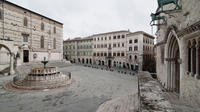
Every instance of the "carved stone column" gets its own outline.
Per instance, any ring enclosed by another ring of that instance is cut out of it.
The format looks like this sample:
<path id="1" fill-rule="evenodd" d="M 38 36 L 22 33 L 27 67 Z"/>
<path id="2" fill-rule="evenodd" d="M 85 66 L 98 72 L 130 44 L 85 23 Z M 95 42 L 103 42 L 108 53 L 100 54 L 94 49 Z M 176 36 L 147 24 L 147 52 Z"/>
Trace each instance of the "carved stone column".
<path id="1" fill-rule="evenodd" d="M 175 60 L 173 60 L 172 63 L 172 87 L 173 93 L 176 89 L 176 82 L 175 84 L 176 80 L 175 82 L 176 77 L 175 79 L 176 75 L 176 67 Z"/>
<path id="2" fill-rule="evenodd" d="M 191 71 L 190 75 L 193 76 L 194 75 L 193 66 L 193 54 L 194 56 L 193 52 L 194 54 L 193 50 L 194 50 L 192 46 L 191 49 Z"/>
<path id="3" fill-rule="evenodd" d="M 199 56 L 200 54 L 199 49 L 199 45 L 196 45 L 196 73 L 195 77 L 198 79 L 200 79 L 200 75 L 199 72 L 200 74 L 199 65 Z"/>

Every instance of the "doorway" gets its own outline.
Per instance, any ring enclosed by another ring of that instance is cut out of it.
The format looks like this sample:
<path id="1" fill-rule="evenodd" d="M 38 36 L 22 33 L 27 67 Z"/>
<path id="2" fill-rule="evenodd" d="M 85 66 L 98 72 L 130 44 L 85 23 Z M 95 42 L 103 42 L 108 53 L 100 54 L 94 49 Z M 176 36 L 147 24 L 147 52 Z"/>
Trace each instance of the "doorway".
<path id="1" fill-rule="evenodd" d="M 27 50 L 23 50 L 23 62 L 25 63 L 29 62 L 29 51 Z"/>
<path id="2" fill-rule="evenodd" d="M 108 67 L 111 68 L 111 62 L 112 64 L 111 60 L 108 60 Z"/>

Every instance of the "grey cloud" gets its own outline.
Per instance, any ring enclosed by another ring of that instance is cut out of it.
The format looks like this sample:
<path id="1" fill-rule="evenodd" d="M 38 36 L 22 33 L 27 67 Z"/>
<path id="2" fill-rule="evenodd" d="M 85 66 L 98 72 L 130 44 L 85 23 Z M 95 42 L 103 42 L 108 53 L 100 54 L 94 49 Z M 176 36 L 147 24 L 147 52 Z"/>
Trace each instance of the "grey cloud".
<path id="1" fill-rule="evenodd" d="M 71 37 L 71 38 L 76 37 L 82 36 L 83 37 L 97 33 L 113 31 L 114 30 L 125 30 L 130 29 L 131 31 L 135 31 L 142 30 L 151 33 L 151 27 L 149 26 L 150 18 L 150 13 L 155 11 L 156 7 L 156 0 L 8 0 L 17 4 L 46 16 L 61 22 L 64 23 L 64 28 L 63 33 L 64 39 Z"/>

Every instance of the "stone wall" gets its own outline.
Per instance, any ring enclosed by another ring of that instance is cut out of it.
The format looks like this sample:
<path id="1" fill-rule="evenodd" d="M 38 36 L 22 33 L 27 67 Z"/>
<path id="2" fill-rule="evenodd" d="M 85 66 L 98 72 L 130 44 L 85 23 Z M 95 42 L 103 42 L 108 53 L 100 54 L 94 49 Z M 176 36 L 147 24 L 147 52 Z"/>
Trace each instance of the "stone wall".
<path id="1" fill-rule="evenodd" d="M 181 82 L 181 95 L 180 95 L 183 101 L 187 102 L 187 104 L 193 106 L 193 107 L 197 107 L 199 108 L 200 103 L 200 99 L 199 95 L 200 91 L 200 80 L 196 79 L 195 78 L 190 76 L 186 74 L 185 74 L 181 80 L 182 84 Z"/>
<path id="2" fill-rule="evenodd" d="M 182 10 L 169 11 L 165 14 L 161 14 L 161 16 L 166 16 L 167 22 L 167 23 L 158 27 L 158 31 L 157 36 L 158 36 L 157 51 L 157 72 L 158 78 L 165 87 L 171 91 L 174 91 L 174 87 L 178 84 L 174 84 L 174 76 L 177 75 L 173 72 L 178 70 L 169 63 L 173 63 L 173 58 L 175 58 L 170 56 L 175 52 L 171 52 L 176 47 L 170 48 L 171 40 L 175 38 L 176 42 L 177 41 L 180 54 L 180 60 L 179 58 L 178 62 L 180 65 L 180 93 L 178 93 L 182 99 L 187 101 L 188 103 L 189 104 L 194 105 L 198 105 L 200 101 L 198 97 L 199 89 L 200 91 L 200 86 L 198 86 L 200 81 L 194 77 L 187 75 L 188 69 L 188 42 L 191 40 L 197 40 L 198 43 L 200 31 L 198 28 L 196 30 L 193 26 L 200 21 L 200 6 L 200 1 L 198 0 L 180 0 L 180 5 L 182 6 Z M 172 10 L 174 6 L 173 4 L 165 6 L 164 10 Z"/>

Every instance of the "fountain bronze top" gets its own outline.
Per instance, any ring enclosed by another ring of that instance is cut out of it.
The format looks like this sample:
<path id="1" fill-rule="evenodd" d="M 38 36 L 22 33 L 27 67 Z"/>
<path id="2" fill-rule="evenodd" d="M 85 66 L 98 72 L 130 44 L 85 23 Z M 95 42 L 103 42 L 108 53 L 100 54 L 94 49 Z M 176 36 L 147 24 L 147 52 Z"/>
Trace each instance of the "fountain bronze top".
<path id="1" fill-rule="evenodd" d="M 48 61 L 46 61 L 46 57 L 45 56 L 43 61 L 40 62 L 44 64 L 44 68 L 46 68 L 46 63 L 47 65 Z"/>

